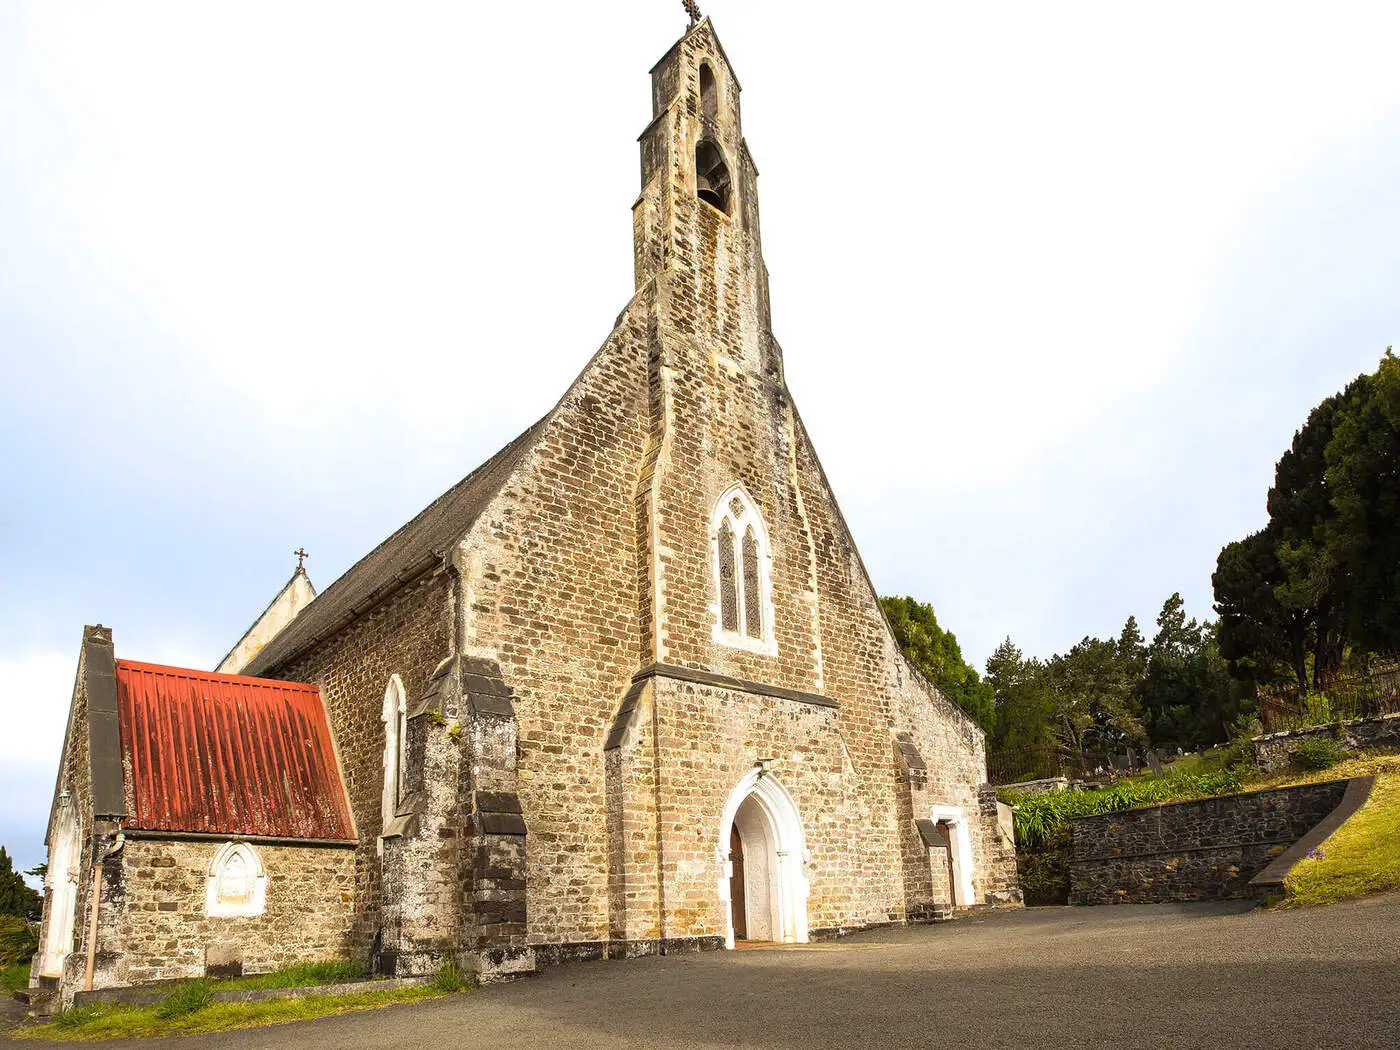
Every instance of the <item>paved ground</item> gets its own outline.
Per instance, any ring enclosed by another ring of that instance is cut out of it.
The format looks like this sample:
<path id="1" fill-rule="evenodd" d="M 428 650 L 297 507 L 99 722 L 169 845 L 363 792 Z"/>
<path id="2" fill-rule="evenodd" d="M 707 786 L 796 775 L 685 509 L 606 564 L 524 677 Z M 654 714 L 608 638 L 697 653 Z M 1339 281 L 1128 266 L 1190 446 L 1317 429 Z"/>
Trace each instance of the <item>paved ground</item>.
<path id="1" fill-rule="evenodd" d="M 1400 895 L 1315 910 L 1290 912 L 1243 911 L 1234 905 L 1136 906 L 1001 913 L 938 926 L 875 932 L 817 946 L 566 966 L 536 978 L 447 1000 L 294 1025 L 161 1043 L 161 1050 L 252 1050 L 258 1048 L 412 1047 L 418 1050 L 465 1048 L 701 1047 L 1014 1047 L 1018 1050 L 1042 1047 L 1400 1047 Z"/>

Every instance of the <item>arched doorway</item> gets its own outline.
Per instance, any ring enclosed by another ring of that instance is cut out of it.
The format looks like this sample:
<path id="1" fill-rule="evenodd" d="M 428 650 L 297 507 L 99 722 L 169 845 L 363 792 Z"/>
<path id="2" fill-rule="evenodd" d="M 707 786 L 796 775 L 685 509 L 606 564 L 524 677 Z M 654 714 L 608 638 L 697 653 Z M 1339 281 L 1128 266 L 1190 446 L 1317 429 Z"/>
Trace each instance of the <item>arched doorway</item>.
<path id="1" fill-rule="evenodd" d="M 808 939 L 807 914 L 806 845 L 798 810 L 790 795 L 771 774 L 757 769 L 746 775 L 731 793 L 721 819 L 719 840 L 723 871 L 718 890 L 725 923 L 726 947 L 733 948 L 736 940 L 806 943 Z"/>

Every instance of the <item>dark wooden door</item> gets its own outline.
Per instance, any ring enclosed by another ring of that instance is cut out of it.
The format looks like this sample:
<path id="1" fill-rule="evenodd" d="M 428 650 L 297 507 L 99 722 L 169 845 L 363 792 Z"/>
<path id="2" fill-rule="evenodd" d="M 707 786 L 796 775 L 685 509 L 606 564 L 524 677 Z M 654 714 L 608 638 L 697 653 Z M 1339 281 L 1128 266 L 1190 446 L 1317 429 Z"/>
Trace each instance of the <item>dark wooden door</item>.
<path id="1" fill-rule="evenodd" d="M 730 884 L 732 919 L 735 940 L 747 939 L 745 882 L 742 839 L 736 827 L 731 827 L 730 846 L 730 857 L 732 868 Z"/>

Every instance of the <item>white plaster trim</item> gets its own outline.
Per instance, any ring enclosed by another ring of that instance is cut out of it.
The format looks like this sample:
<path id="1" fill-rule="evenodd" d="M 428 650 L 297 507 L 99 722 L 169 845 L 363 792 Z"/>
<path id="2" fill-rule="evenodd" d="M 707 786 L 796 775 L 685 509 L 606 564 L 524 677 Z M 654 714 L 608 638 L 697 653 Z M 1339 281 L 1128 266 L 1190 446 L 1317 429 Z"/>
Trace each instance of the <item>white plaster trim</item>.
<path id="1" fill-rule="evenodd" d="M 733 873 L 729 855 L 730 834 L 740 805 L 747 799 L 753 797 L 767 821 L 767 847 L 770 851 L 768 870 L 774 898 L 773 928 L 776 940 L 786 943 L 808 943 L 807 901 L 810 890 L 806 874 L 807 850 L 799 812 L 793 799 L 772 774 L 756 768 L 747 773 L 731 792 L 721 817 L 717 847 L 721 876 L 718 882 L 718 894 L 724 921 L 726 949 L 735 947 L 729 881 Z"/>
<path id="2" fill-rule="evenodd" d="M 211 917 L 251 917 L 263 914 L 266 906 L 266 876 L 257 851 L 248 843 L 229 842 L 222 847 L 216 856 L 206 879 L 206 916 Z M 220 883 L 228 864 L 236 857 L 240 857 L 252 879 L 245 899 L 234 901 L 221 897 Z"/>
<path id="3" fill-rule="evenodd" d="M 763 516 L 741 482 L 728 487 L 715 503 L 710 522 L 710 558 L 714 599 L 710 606 L 712 621 L 712 640 L 718 644 L 770 656 L 778 655 L 772 598 L 772 548 Z M 726 631 L 723 626 L 719 547 L 719 529 L 727 519 L 735 544 L 735 581 L 738 631 Z M 756 638 L 745 633 L 748 603 L 756 598 L 746 593 L 743 568 L 742 539 L 749 525 L 753 527 L 758 546 L 760 636 Z M 736 496 L 743 505 L 742 513 L 735 515 L 728 505 Z"/>
<path id="4" fill-rule="evenodd" d="M 954 833 L 950 836 L 954 877 L 953 893 L 955 906 L 970 906 L 976 903 L 973 885 L 973 875 L 974 865 L 969 826 L 965 810 L 959 807 L 947 806 L 934 806 L 931 812 L 931 819 L 936 823 L 946 823 Z"/>
<path id="5" fill-rule="evenodd" d="M 385 742 L 383 756 L 383 782 L 381 800 L 381 833 L 377 840 L 378 853 L 383 854 L 383 831 L 396 816 L 401 795 L 402 761 L 404 746 L 404 722 L 406 715 L 406 696 L 400 676 L 393 674 L 386 689 L 381 719 L 385 729 Z"/>
<path id="6" fill-rule="evenodd" d="M 50 898 L 47 919 L 44 930 L 43 951 L 40 972 L 43 977 L 63 977 L 64 962 L 73 949 L 75 920 L 75 911 L 81 852 L 81 842 L 75 804 L 70 797 L 60 799 L 58 816 L 49 853 L 45 889 Z"/>

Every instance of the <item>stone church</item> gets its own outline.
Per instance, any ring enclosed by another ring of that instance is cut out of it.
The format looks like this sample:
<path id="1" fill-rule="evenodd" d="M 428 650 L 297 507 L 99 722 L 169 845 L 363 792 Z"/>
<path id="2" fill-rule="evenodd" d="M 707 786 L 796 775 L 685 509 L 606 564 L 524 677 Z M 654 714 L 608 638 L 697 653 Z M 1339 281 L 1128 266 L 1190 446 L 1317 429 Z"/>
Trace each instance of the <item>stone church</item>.
<path id="1" fill-rule="evenodd" d="M 566 960 L 729 948 L 741 941 L 802 942 L 876 926 L 945 917 L 960 907 L 1019 902 L 1010 833 L 986 780 L 983 733 L 904 661 L 785 382 L 782 351 L 771 330 L 767 274 L 761 254 L 756 165 L 741 131 L 739 82 L 709 19 L 699 19 L 651 70 L 653 118 L 640 137 L 642 190 L 633 208 L 636 290 L 610 335 L 554 409 L 316 595 L 301 569 L 215 673 L 119 660 L 109 628 L 87 628 L 52 811 L 45 923 L 32 985 L 66 1001 L 75 989 L 272 969 L 292 962 L 348 956 L 383 974 L 426 975 L 450 959 L 489 976 Z"/>

